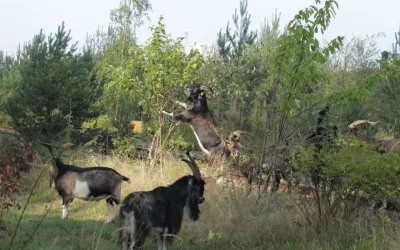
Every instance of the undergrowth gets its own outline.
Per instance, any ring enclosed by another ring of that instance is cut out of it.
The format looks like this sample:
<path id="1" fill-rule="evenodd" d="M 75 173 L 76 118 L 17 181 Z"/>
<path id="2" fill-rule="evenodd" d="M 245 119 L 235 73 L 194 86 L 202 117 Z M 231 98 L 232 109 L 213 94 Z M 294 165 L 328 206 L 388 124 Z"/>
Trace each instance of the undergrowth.
<path id="1" fill-rule="evenodd" d="M 169 249 L 358 249 L 400 249 L 400 232 L 397 224 L 384 217 L 376 217 L 371 220 L 363 219 L 350 223 L 342 222 L 336 228 L 327 228 L 322 232 L 318 232 L 307 226 L 302 217 L 295 209 L 296 196 L 279 193 L 257 199 L 257 194 L 246 196 L 242 189 L 216 185 L 211 179 L 207 178 L 206 183 L 205 203 L 200 206 L 201 212 L 200 221 L 194 222 L 185 219 L 181 231 L 176 237 L 173 244 Z M 70 206 L 68 219 L 61 220 L 61 199 L 55 190 L 49 188 L 48 175 L 44 174 L 33 191 L 17 232 L 12 249 L 119 249 L 117 242 L 118 229 L 116 221 L 110 224 L 103 223 L 107 214 L 106 201 L 92 202 L 75 199 Z M 97 165 L 111 167 L 132 180 L 132 184 L 122 184 L 122 198 L 133 191 L 148 190 L 160 185 L 167 185 L 185 174 L 190 174 L 190 169 L 182 162 L 171 159 L 167 160 L 163 168 L 150 168 L 148 163 L 141 161 L 134 161 L 114 156 L 107 157 L 77 153 L 73 153 L 65 162 L 87 167 Z M 7 231 L 0 232 L 0 249 L 8 249 L 9 243 L 21 213 L 17 208 L 10 208 L 6 213 L 5 220 Z M 32 170 L 22 181 L 22 194 L 19 198 L 20 203 L 24 204 L 43 165 L 33 165 Z M 157 249 L 156 242 L 149 238 L 144 249 Z M 208 176 L 206 166 L 200 166 L 203 175 Z"/>

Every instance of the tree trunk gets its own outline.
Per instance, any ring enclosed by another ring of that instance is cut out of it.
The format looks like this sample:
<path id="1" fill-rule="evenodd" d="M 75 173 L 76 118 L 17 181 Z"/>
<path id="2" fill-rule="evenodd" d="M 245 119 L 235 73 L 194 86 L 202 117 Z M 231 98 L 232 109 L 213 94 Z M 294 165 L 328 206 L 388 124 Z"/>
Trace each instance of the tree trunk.
<path id="1" fill-rule="evenodd" d="M 150 164 L 151 167 L 154 167 L 156 162 L 157 162 L 158 146 L 158 144 L 157 146 L 159 140 L 158 139 L 160 134 L 159 133 L 159 129 L 154 136 L 151 143 L 149 149 L 149 156 L 151 161 Z"/>

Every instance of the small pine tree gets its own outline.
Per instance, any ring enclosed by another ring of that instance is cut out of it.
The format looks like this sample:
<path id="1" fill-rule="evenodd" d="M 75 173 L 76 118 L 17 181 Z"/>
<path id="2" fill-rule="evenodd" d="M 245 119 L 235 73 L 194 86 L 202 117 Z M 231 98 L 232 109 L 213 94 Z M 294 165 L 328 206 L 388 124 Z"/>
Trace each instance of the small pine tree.
<path id="1" fill-rule="evenodd" d="M 229 22 L 228 22 L 225 33 L 222 33 L 222 29 L 218 34 L 217 42 L 219 54 L 226 60 L 232 55 L 241 56 L 247 47 L 253 44 L 257 36 L 257 33 L 253 31 L 250 31 L 250 27 L 251 21 L 250 22 L 251 15 L 247 12 L 248 0 L 241 0 L 240 3 L 240 17 L 238 14 L 236 8 L 233 17 L 233 21 L 235 28 L 234 32 L 232 33 Z"/>
<path id="2" fill-rule="evenodd" d="M 19 68 L 21 81 L 8 102 L 7 110 L 12 119 L 13 126 L 23 135 L 37 137 L 53 137 L 68 127 L 77 129 L 85 119 L 94 117 L 98 114 L 92 110 L 92 104 L 98 97 L 100 93 L 93 69 L 94 67 L 91 50 L 87 50 L 77 54 L 77 43 L 70 45 L 71 41 L 70 31 L 65 31 L 64 22 L 55 34 L 47 37 L 41 32 L 34 36 L 33 40 L 23 46 Z"/>

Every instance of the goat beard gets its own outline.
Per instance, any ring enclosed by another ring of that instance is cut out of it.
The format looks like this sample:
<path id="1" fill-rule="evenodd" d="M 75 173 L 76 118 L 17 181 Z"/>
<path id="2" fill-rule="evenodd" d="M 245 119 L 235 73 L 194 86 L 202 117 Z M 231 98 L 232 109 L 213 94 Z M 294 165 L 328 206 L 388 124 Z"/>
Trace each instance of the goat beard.
<path id="1" fill-rule="evenodd" d="M 190 194 L 187 203 L 188 215 L 191 220 L 195 221 L 199 219 L 200 212 L 199 207 L 199 203 L 198 205 L 199 200 L 198 196 L 199 195 L 191 193 L 193 194 Z"/>

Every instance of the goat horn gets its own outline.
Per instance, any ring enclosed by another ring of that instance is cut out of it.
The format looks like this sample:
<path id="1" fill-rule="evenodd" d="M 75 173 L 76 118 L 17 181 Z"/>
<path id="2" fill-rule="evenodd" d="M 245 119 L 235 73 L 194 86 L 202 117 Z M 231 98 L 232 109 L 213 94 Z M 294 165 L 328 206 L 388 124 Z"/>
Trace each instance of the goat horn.
<path id="1" fill-rule="evenodd" d="M 200 90 L 204 91 L 208 91 L 212 94 L 210 95 L 213 95 L 213 91 L 212 88 L 206 85 L 201 85 L 200 88 Z"/>
<path id="2" fill-rule="evenodd" d="M 253 135 L 250 133 L 246 131 L 242 130 L 237 130 L 233 132 L 232 132 L 230 136 L 229 135 L 229 139 L 235 141 L 239 141 L 241 136 L 244 135 L 248 135 L 253 139 L 255 139 Z M 232 138 L 235 136 L 237 138 Z"/>
<path id="3" fill-rule="evenodd" d="M 357 127 L 358 125 L 365 124 L 370 124 L 368 125 L 373 126 L 377 124 L 378 122 L 379 124 L 379 121 L 373 122 L 371 122 L 367 120 L 357 120 L 355 121 L 348 126 L 348 128 L 353 129 Z"/>
<path id="4" fill-rule="evenodd" d="M 201 179 L 201 174 L 199 169 L 196 163 L 192 157 L 190 155 L 190 151 L 192 150 L 188 150 L 186 153 L 187 156 L 189 157 L 190 161 L 186 159 L 182 159 L 182 161 L 186 162 L 188 164 L 192 171 L 193 172 L 193 176 L 198 179 Z"/>

